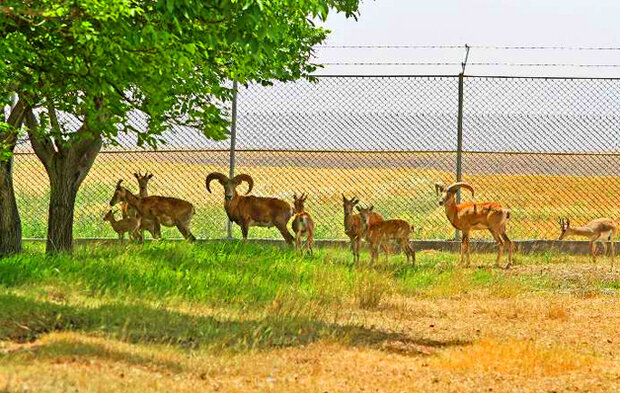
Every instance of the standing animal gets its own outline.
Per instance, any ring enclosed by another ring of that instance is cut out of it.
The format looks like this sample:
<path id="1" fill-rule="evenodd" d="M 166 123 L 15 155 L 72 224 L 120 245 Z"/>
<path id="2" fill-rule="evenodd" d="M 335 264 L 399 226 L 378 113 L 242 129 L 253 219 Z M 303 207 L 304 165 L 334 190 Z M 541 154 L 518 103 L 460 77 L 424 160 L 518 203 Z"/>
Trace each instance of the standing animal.
<path id="1" fill-rule="evenodd" d="M 142 219 L 153 220 L 153 237 L 157 239 L 161 237 L 160 226 L 162 225 L 171 227 L 176 226 L 186 240 L 193 241 L 196 239 L 190 231 L 191 221 L 195 213 L 195 209 L 192 203 L 177 198 L 158 196 L 148 196 L 144 198 L 139 198 L 121 185 L 122 179 L 118 181 L 113 197 L 110 202 L 110 206 L 114 206 L 118 202 L 127 202 L 131 208 L 135 209 Z"/>
<path id="2" fill-rule="evenodd" d="M 147 187 L 149 181 L 153 176 L 152 172 L 150 175 L 147 171 L 143 176 L 140 172 L 134 173 L 134 175 L 138 181 L 139 189 L 139 198 L 144 198 L 148 197 L 148 191 Z M 145 230 L 150 232 L 152 237 L 155 238 L 155 224 L 154 220 L 146 218 L 141 218 L 141 224 L 140 228 L 142 239 L 143 239 Z M 134 209 L 130 209 L 134 215 L 136 214 Z M 128 206 L 128 203 L 121 203 Z"/>
<path id="3" fill-rule="evenodd" d="M 509 255 L 508 262 L 505 268 L 509 268 L 513 260 L 513 244 L 506 233 L 506 225 L 511 215 L 510 210 L 503 208 L 501 204 L 496 202 L 491 202 L 475 203 L 469 202 L 457 204 L 455 197 L 456 193 L 459 188 L 464 188 L 468 190 L 474 195 L 474 190 L 472 186 L 465 182 L 458 182 L 446 187 L 441 183 L 435 183 L 436 194 L 440 197 L 439 201 L 439 205 L 445 207 L 446 216 L 455 229 L 462 231 L 462 237 L 460 257 L 460 262 L 466 259 L 465 266 L 469 266 L 470 260 L 469 244 L 470 238 L 470 232 L 473 230 L 488 230 L 492 235 L 499 247 L 496 264 L 499 268 L 503 254 L 505 244 L 508 244 L 509 250 Z"/>
<path id="4" fill-rule="evenodd" d="M 292 229 L 295 235 L 297 249 L 301 251 L 301 238 L 306 235 L 307 238 L 307 243 L 306 245 L 311 255 L 313 254 L 314 232 L 315 224 L 311 216 L 305 209 L 305 202 L 307 198 L 307 194 L 302 193 L 298 198 L 296 194 L 293 195 L 294 205 L 294 214 L 292 222 Z"/>
<path id="5" fill-rule="evenodd" d="M 240 174 L 230 179 L 224 174 L 217 172 L 213 172 L 208 175 L 206 179 L 206 189 L 211 194 L 210 184 L 213 180 L 217 180 L 224 188 L 224 207 L 230 221 L 234 222 L 240 226 L 242 233 L 244 243 L 247 242 L 248 231 L 251 226 L 266 227 L 270 228 L 274 226 L 278 229 L 288 245 L 293 245 L 293 238 L 287 228 L 288 222 L 292 215 L 292 211 L 290 205 L 281 199 L 248 195 L 252 190 L 254 182 L 251 176 L 246 174 Z M 248 190 L 245 195 L 241 195 L 236 191 L 236 187 L 244 181 L 248 184 Z"/>
<path id="6" fill-rule="evenodd" d="M 109 210 L 102 220 L 109 221 L 113 229 L 118 235 L 121 243 L 124 241 L 124 237 L 125 233 L 129 233 L 130 240 L 142 240 L 141 235 L 139 231 L 140 225 L 140 217 L 130 217 L 124 218 L 120 220 L 116 220 L 113 211 Z"/>
<path id="7" fill-rule="evenodd" d="M 607 254 L 607 246 L 605 242 L 610 242 L 611 248 L 611 267 L 613 267 L 615 256 L 615 242 L 617 231 L 617 225 L 611 218 L 601 218 L 592 220 L 583 226 L 571 227 L 569 218 L 566 218 L 559 221 L 561 232 L 558 240 L 562 240 L 567 236 L 573 235 L 589 238 L 589 244 L 590 252 L 593 262 L 596 263 L 596 242 L 600 242 L 603 247 L 603 254 Z"/>
<path id="8" fill-rule="evenodd" d="M 354 207 L 359 203 L 359 200 L 355 197 L 348 199 L 342 194 L 344 213 L 344 228 L 345 234 L 349 237 L 351 248 L 354 258 L 354 263 L 359 263 L 359 253 L 363 236 L 363 229 L 360 215 L 353 212 Z M 377 222 L 384 221 L 381 215 L 375 212 L 370 212 L 369 217 L 370 221 L 369 224 L 372 225 Z M 387 246 L 384 244 L 384 250 L 387 254 Z"/>
<path id="9" fill-rule="evenodd" d="M 371 254 L 371 266 L 377 258 L 379 246 L 385 246 L 387 242 L 396 241 L 400 243 L 401 249 L 405 254 L 408 262 L 412 259 L 412 264 L 415 264 L 415 252 L 409 243 L 409 236 L 414 227 L 409 225 L 406 221 L 399 219 L 393 219 L 376 222 L 372 224 L 370 223 L 373 206 L 366 208 L 357 206 L 361 218 L 363 235 L 370 244 Z M 387 264 L 389 255 L 388 250 L 384 248 Z"/>
<path id="10" fill-rule="evenodd" d="M 148 189 L 147 191 L 148 181 L 154 176 L 147 172 L 143 175 L 139 172 L 134 174 L 139 184 L 139 197 L 143 198 L 148 196 Z M 131 217 L 136 217 L 136 212 L 134 209 L 130 208 L 129 204 L 125 202 L 120 202 L 121 207 L 122 217 L 124 218 Z"/>

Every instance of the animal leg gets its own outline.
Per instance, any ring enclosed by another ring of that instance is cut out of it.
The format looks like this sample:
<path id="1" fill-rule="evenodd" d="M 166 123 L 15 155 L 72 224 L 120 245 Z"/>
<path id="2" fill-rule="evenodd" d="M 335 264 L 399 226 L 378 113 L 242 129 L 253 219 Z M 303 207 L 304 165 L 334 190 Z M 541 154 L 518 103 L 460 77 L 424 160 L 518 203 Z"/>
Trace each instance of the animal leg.
<path id="1" fill-rule="evenodd" d="M 295 242 L 296 250 L 298 251 L 302 251 L 301 248 L 301 231 L 299 231 L 295 233 L 296 237 L 295 238 Z"/>
<path id="2" fill-rule="evenodd" d="M 357 236 L 353 243 L 354 245 L 354 262 L 359 264 L 360 253 L 361 243 L 361 238 Z"/>
<path id="3" fill-rule="evenodd" d="M 242 233 L 243 243 L 246 244 L 248 235 L 249 225 L 246 223 L 242 222 L 240 225 Z"/>
<path id="4" fill-rule="evenodd" d="M 501 234 L 504 241 L 504 242 L 508 244 L 508 252 L 509 250 L 508 262 L 505 268 L 507 269 L 512 265 L 513 261 L 513 253 L 514 245 L 505 232 Z"/>
<path id="5" fill-rule="evenodd" d="M 313 252 L 314 238 L 312 233 L 309 233 L 307 239 L 307 245 L 311 256 L 313 256 Z"/>
<path id="6" fill-rule="evenodd" d="M 175 223 L 177 228 L 181 233 L 185 239 L 191 242 L 195 241 L 195 237 L 193 235 L 190 231 L 187 225 L 179 221 Z"/>
<path id="7" fill-rule="evenodd" d="M 276 226 L 277 228 L 280 232 L 288 245 L 293 245 L 294 238 L 290 233 L 287 228 L 286 223 L 282 224 L 277 222 Z"/>
<path id="8" fill-rule="evenodd" d="M 590 241 L 590 252 L 593 263 L 596 263 L 596 245 L 594 241 Z"/>
<path id="9" fill-rule="evenodd" d="M 498 252 L 496 262 L 496 267 L 500 267 L 501 261 L 503 255 L 504 247 L 504 243 L 503 239 L 501 235 L 497 233 L 492 233 L 493 237 L 496 242 L 498 246 Z"/>
<path id="10" fill-rule="evenodd" d="M 161 225 L 158 218 L 157 220 L 156 216 L 153 221 L 154 223 L 154 239 L 161 239 Z"/>

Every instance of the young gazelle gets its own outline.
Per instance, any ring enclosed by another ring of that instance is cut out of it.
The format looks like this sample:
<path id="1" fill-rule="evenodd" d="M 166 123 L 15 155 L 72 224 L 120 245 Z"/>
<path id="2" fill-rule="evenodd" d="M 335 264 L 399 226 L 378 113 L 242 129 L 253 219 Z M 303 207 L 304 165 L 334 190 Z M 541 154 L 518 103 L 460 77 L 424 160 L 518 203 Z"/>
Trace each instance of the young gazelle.
<path id="1" fill-rule="evenodd" d="M 124 218 L 120 220 L 116 220 L 113 211 L 109 210 L 102 220 L 109 221 L 113 229 L 118 235 L 121 243 L 124 241 L 124 237 L 125 233 L 129 233 L 130 240 L 142 240 L 142 236 L 139 230 L 141 221 L 140 217 L 130 217 Z"/>
<path id="2" fill-rule="evenodd" d="M 611 248 L 611 267 L 613 267 L 615 256 L 615 242 L 617 230 L 617 225 L 612 219 L 606 218 L 595 219 L 583 226 L 573 227 L 570 226 L 570 220 L 567 218 L 560 220 L 561 233 L 558 240 L 562 240 L 567 236 L 574 235 L 588 238 L 590 251 L 593 262 L 596 262 L 596 242 L 600 242 L 603 247 L 603 254 L 607 254 L 607 246 L 605 242 L 610 242 Z"/>
<path id="3" fill-rule="evenodd" d="M 469 266 L 470 261 L 469 248 L 469 239 L 471 230 L 488 230 L 492 235 L 498 246 L 498 252 L 496 264 L 499 268 L 505 245 L 507 243 L 509 251 L 508 262 L 505 268 L 509 268 L 513 260 L 513 244 L 506 233 L 506 226 L 511 214 L 509 209 L 503 208 L 501 204 L 496 202 L 489 202 L 475 203 L 469 202 L 457 204 L 455 196 L 458 189 L 462 187 L 470 191 L 474 196 L 474 190 L 472 186 L 464 182 L 458 182 L 446 187 L 441 183 L 435 183 L 436 192 L 439 197 L 439 205 L 445 207 L 445 212 L 448 219 L 454 228 L 462 231 L 462 237 L 460 261 L 462 264 L 464 259 L 466 259 L 465 266 Z"/>
<path id="4" fill-rule="evenodd" d="M 409 244 L 409 237 L 410 233 L 414 228 L 410 224 L 403 220 L 399 219 L 384 220 L 373 224 L 370 223 L 370 215 L 373 209 L 372 204 L 369 208 L 363 208 L 357 205 L 357 208 L 360 213 L 363 231 L 363 235 L 369 243 L 371 251 L 371 266 L 378 256 L 378 250 L 380 246 L 386 246 L 387 242 L 394 241 L 399 242 L 402 250 L 405 254 L 407 258 L 407 262 L 411 261 L 415 265 L 415 252 Z M 384 247 L 387 264 L 389 254 L 388 249 Z"/>
<path id="5" fill-rule="evenodd" d="M 312 256 L 313 253 L 314 233 L 315 224 L 310 214 L 305 209 L 304 204 L 307 198 L 307 194 L 302 193 L 298 198 L 296 194 L 293 195 L 294 203 L 294 214 L 292 224 L 292 229 L 295 235 L 297 250 L 301 250 L 301 240 L 303 236 L 307 236 L 307 241 L 306 246 Z"/>

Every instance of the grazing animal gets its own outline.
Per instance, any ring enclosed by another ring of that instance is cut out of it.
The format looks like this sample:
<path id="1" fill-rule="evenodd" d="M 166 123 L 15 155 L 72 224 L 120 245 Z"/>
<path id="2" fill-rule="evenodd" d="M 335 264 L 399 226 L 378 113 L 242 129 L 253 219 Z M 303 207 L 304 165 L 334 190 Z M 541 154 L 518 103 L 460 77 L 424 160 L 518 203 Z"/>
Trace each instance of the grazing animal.
<path id="1" fill-rule="evenodd" d="M 560 219 L 559 223 L 561 228 L 561 233 L 558 240 L 562 240 L 567 236 L 572 236 L 570 235 L 585 237 L 589 239 L 590 254 L 594 263 L 596 262 L 596 242 L 600 242 L 603 247 L 603 254 L 607 254 L 607 246 L 605 242 L 609 242 L 611 246 L 611 266 L 613 270 L 615 255 L 615 242 L 617 230 L 617 225 L 611 218 L 601 218 L 592 220 L 583 226 L 571 227 L 569 218 Z"/>
<path id="2" fill-rule="evenodd" d="M 110 202 L 110 207 L 121 201 L 129 203 L 130 207 L 136 210 L 141 219 L 152 220 L 154 225 L 153 232 L 153 237 L 157 239 L 161 237 L 160 226 L 162 225 L 171 227 L 176 226 L 186 240 L 193 241 L 196 239 L 190 231 L 191 221 L 195 213 L 195 209 L 192 203 L 177 198 L 158 196 L 148 196 L 144 198 L 139 198 L 125 188 L 121 186 L 122 180 L 119 180 L 116 187 L 115 192 Z"/>
<path id="3" fill-rule="evenodd" d="M 288 222 L 292 215 L 292 211 L 290 205 L 281 199 L 248 195 L 252 190 L 254 182 L 251 176 L 246 174 L 240 174 L 230 179 L 224 174 L 217 172 L 213 172 L 208 175 L 206 179 L 206 189 L 211 194 L 210 184 L 213 180 L 217 180 L 224 188 L 224 207 L 230 221 L 234 222 L 240 226 L 242 233 L 244 243 L 247 242 L 248 231 L 251 226 L 266 227 L 270 228 L 274 226 L 278 229 L 288 245 L 293 245 L 293 238 L 287 228 Z M 239 195 L 235 188 L 244 181 L 248 183 L 248 190 L 245 195 Z"/>
<path id="4" fill-rule="evenodd" d="M 458 182 L 446 187 L 441 183 L 436 183 L 435 187 L 437 195 L 440 197 L 439 202 L 439 206 L 444 206 L 447 218 L 454 227 L 462 232 L 462 237 L 460 257 L 461 264 L 466 259 L 465 266 L 469 266 L 470 260 L 469 244 L 470 238 L 470 232 L 473 230 L 488 230 L 492 235 L 498 246 L 498 252 L 496 264 L 499 268 L 506 242 L 509 248 L 509 255 L 508 262 L 505 268 L 509 268 L 513 260 L 513 244 L 506 233 L 506 225 L 511 215 L 510 210 L 503 208 L 501 204 L 494 202 L 475 203 L 469 202 L 457 204 L 455 197 L 456 193 L 459 188 L 469 189 L 474 197 L 474 190 L 472 186 L 464 182 Z"/>
<path id="5" fill-rule="evenodd" d="M 109 221 L 113 229 L 118 235 L 121 243 L 124 241 L 124 237 L 125 233 L 129 233 L 130 240 L 142 240 L 141 235 L 139 231 L 140 225 L 140 217 L 130 217 L 124 218 L 120 220 L 116 220 L 113 211 L 109 210 L 102 220 Z"/>
<path id="6" fill-rule="evenodd" d="M 302 193 L 300 197 L 295 194 L 293 195 L 294 205 L 294 214 L 292 222 L 292 229 L 295 235 L 297 249 L 301 251 L 301 240 L 303 236 L 307 236 L 307 242 L 306 246 L 312 256 L 313 252 L 314 234 L 315 223 L 310 214 L 305 209 L 305 202 L 307 198 L 307 194 Z"/>
<path id="7" fill-rule="evenodd" d="M 354 263 L 359 263 L 359 253 L 363 236 L 363 229 L 360 215 L 353 212 L 354 207 L 359 203 L 359 200 L 355 197 L 348 199 L 342 194 L 344 213 L 344 228 L 345 234 L 349 237 L 351 248 L 354 258 Z M 375 212 L 369 214 L 370 226 L 377 222 L 384 221 L 381 215 Z M 387 245 L 384 245 L 384 250 L 387 254 Z"/>
<path id="8" fill-rule="evenodd" d="M 370 223 L 373 206 L 366 208 L 357 206 L 361 218 L 363 235 L 370 244 L 371 254 L 371 266 L 377 258 L 379 247 L 384 245 L 390 241 L 400 242 L 401 250 L 405 253 L 408 264 L 412 259 L 412 264 L 415 264 L 415 252 L 409 243 L 409 236 L 414 227 L 405 221 L 400 219 L 393 219 L 376 222 L 372 224 Z M 387 264 L 389 255 L 388 250 L 384 248 Z"/>

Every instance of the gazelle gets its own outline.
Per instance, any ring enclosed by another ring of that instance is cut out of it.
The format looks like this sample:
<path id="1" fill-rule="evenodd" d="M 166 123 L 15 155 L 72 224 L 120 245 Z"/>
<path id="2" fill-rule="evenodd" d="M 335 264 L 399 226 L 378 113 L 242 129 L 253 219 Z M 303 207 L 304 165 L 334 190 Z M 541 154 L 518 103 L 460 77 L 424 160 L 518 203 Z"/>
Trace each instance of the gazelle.
<path id="1" fill-rule="evenodd" d="M 141 235 L 139 231 L 140 225 L 140 217 L 130 217 L 124 218 L 120 220 L 116 220 L 113 211 L 109 210 L 102 220 L 110 222 L 113 229 L 118 235 L 121 243 L 124 241 L 124 234 L 129 233 L 130 240 L 142 240 Z"/>
<path id="2" fill-rule="evenodd" d="M 138 181 L 139 189 L 139 197 L 144 198 L 148 196 L 148 190 L 147 188 L 149 180 L 153 177 L 153 174 L 149 174 L 147 171 L 143 176 L 140 172 L 134 173 L 134 175 Z M 125 202 L 121 202 L 121 211 L 123 219 L 129 217 L 136 217 L 136 211 L 129 206 L 129 204 Z M 141 229 L 146 229 L 145 227 Z"/>
<path id="3" fill-rule="evenodd" d="M 344 228 L 345 234 L 349 237 L 351 249 L 354 257 L 354 263 L 359 263 L 359 254 L 361 246 L 361 242 L 363 237 L 363 229 L 360 215 L 354 213 L 354 208 L 360 201 L 355 197 L 348 199 L 342 194 L 344 214 Z M 382 216 L 375 212 L 369 212 L 369 224 L 372 225 L 383 220 Z M 386 246 L 384 246 L 384 250 L 387 254 Z"/>
<path id="4" fill-rule="evenodd" d="M 371 256 L 371 267 L 378 255 L 378 250 L 381 245 L 384 248 L 387 264 L 389 255 L 387 246 L 387 242 L 393 241 L 400 242 L 401 250 L 405 253 L 408 263 L 411 259 L 415 265 L 415 252 L 409 243 L 409 236 L 414 227 L 405 221 L 400 219 L 383 220 L 370 225 L 370 215 L 373 209 L 372 204 L 369 208 L 363 208 L 357 205 L 357 208 L 360 213 L 363 231 L 363 235 L 370 244 Z"/>
<path id="5" fill-rule="evenodd" d="M 305 202 L 307 198 L 307 194 L 302 193 L 299 197 L 295 194 L 293 195 L 294 205 L 294 214 L 291 226 L 295 236 L 297 250 L 301 250 L 301 240 L 303 236 L 307 236 L 307 242 L 306 246 L 312 256 L 313 253 L 314 235 L 314 230 L 315 226 L 314 221 L 309 213 L 305 209 Z"/>
<path id="6" fill-rule="evenodd" d="M 566 236 L 572 236 L 570 235 L 585 237 L 589 239 L 590 254 L 594 263 L 596 262 L 596 242 L 600 242 L 603 247 L 603 255 L 607 254 L 607 246 L 605 242 L 610 242 L 611 248 L 611 267 L 613 267 L 615 256 L 615 242 L 617 230 L 617 225 L 611 218 L 601 218 L 592 220 L 583 226 L 571 227 L 569 218 L 559 220 L 561 231 L 559 238 L 559 240 L 563 240 Z"/>
<path id="7" fill-rule="evenodd" d="M 150 196 L 143 198 L 138 197 L 125 188 L 121 186 L 122 180 L 118 180 L 114 195 L 110 202 L 110 207 L 120 202 L 127 202 L 131 208 L 135 209 L 140 217 L 154 222 L 154 238 L 160 238 L 160 225 L 169 226 L 175 226 L 187 240 L 194 242 L 195 238 L 190 230 L 191 220 L 195 213 L 195 209 L 192 203 L 177 198 L 158 196 Z"/>
<path id="8" fill-rule="evenodd" d="M 470 260 L 469 244 L 470 238 L 470 232 L 473 230 L 488 230 L 492 235 L 498 246 L 498 252 L 496 264 L 499 268 L 506 242 L 509 248 L 509 253 L 508 262 L 505 268 L 509 268 L 513 260 L 513 244 L 506 233 L 506 225 L 511 215 L 510 210 L 503 208 L 501 204 L 496 202 L 491 202 L 475 203 L 469 202 L 456 204 L 455 194 L 460 187 L 469 190 L 474 197 L 474 190 L 472 186 L 464 182 L 458 182 L 446 187 L 441 183 L 435 183 L 436 194 L 440 197 L 439 201 L 439 205 L 445 207 L 446 216 L 453 226 L 462 232 L 462 237 L 460 257 L 461 265 L 466 259 L 465 266 L 469 266 Z"/>

